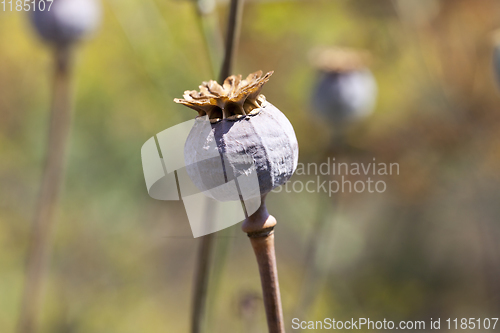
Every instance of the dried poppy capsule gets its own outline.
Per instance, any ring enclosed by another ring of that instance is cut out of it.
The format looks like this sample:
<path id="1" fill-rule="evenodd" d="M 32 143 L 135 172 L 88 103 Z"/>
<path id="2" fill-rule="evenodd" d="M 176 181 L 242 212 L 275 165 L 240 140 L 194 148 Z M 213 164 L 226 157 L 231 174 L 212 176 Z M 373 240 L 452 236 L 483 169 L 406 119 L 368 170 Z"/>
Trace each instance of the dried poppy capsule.
<path id="1" fill-rule="evenodd" d="M 340 125 L 352 122 L 371 114 L 374 108 L 377 92 L 377 86 L 374 78 L 371 72 L 366 65 L 368 56 L 364 53 L 358 52 L 349 49 L 335 48 L 318 51 L 313 56 L 314 65 L 319 69 L 319 76 L 313 92 L 312 101 L 312 105 L 315 111 L 319 113 L 322 117 L 336 125 Z"/>
<path id="2" fill-rule="evenodd" d="M 246 196 L 264 195 L 287 181 L 296 170 L 298 159 L 298 144 L 292 125 L 282 112 L 266 100 L 260 92 L 263 86 L 270 78 L 272 71 L 263 76 L 261 70 L 242 80 L 241 76 L 231 76 L 226 79 L 221 87 L 216 81 L 203 82 L 199 91 L 185 91 L 183 99 L 175 99 L 175 102 L 183 104 L 197 111 L 198 116 L 185 144 L 184 153 L 187 173 L 198 189 L 202 191 L 208 191 L 215 199 L 223 201 L 239 199 L 236 195 L 215 189 L 242 175 L 247 175 L 255 169 L 258 181 L 257 188 L 247 190 Z"/>
<path id="3" fill-rule="evenodd" d="M 96 29 L 100 21 L 101 15 L 100 3 L 96 0 L 57 0 L 52 3 L 49 11 L 50 2 L 44 1 L 37 1 L 32 16 L 33 23 L 37 31 L 44 40 L 60 46 L 78 41 L 86 37 Z"/>

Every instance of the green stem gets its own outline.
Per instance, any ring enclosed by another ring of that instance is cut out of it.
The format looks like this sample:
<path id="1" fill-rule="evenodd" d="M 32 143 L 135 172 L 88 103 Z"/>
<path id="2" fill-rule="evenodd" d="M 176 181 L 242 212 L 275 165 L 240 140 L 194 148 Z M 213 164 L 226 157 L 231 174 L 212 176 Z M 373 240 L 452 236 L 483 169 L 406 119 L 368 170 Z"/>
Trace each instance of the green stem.
<path id="1" fill-rule="evenodd" d="M 203 40 L 206 51 L 210 59 L 211 71 L 211 75 L 215 76 L 221 63 L 223 48 L 224 47 L 223 42 L 222 34 L 218 25 L 218 17 L 217 13 L 214 9 L 215 5 L 215 0 L 197 0 L 197 9 L 196 11 L 198 19 L 197 21 L 200 32 L 203 36 Z"/>
<path id="2" fill-rule="evenodd" d="M 42 282 L 51 247 L 50 237 L 53 227 L 64 176 L 67 146 L 71 128 L 72 111 L 71 102 L 71 78 L 72 74 L 71 47 L 60 47 L 55 49 L 55 69 L 53 97 L 47 152 L 45 165 L 36 214 L 33 226 L 31 239 L 27 257 L 27 268 L 20 314 L 17 332 L 22 333 L 31 333 L 36 331 L 36 325 L 42 297 Z"/>

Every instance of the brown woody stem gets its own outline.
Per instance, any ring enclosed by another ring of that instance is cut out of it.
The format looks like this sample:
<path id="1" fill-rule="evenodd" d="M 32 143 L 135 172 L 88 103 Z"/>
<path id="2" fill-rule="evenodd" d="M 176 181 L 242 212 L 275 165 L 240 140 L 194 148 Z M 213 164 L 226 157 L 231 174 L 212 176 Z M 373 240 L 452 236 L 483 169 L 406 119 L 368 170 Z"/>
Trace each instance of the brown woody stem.
<path id="1" fill-rule="evenodd" d="M 58 47 L 55 51 L 55 70 L 52 109 L 50 119 L 48 145 L 45 165 L 36 214 L 33 226 L 31 239 L 27 256 L 27 268 L 20 314 L 17 331 L 21 333 L 31 333 L 36 331 L 36 325 L 42 294 L 42 285 L 45 268 L 50 252 L 50 237 L 64 176 L 67 145 L 71 127 L 72 112 L 71 101 L 71 88 L 72 60 L 71 47 Z"/>
<path id="2" fill-rule="evenodd" d="M 274 242 L 274 229 L 277 222 L 275 218 L 269 214 L 265 205 L 265 197 L 263 197 L 261 206 L 254 214 L 250 216 L 243 222 L 242 229 L 249 237 L 257 259 L 260 275 L 269 333 L 285 333 L 279 285 Z"/>

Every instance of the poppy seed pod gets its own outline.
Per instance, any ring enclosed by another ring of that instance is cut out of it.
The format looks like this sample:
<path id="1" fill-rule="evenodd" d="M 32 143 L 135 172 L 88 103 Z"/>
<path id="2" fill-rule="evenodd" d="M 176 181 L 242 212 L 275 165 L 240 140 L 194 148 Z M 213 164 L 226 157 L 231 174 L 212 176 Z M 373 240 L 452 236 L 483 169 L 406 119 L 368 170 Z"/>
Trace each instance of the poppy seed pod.
<path id="1" fill-rule="evenodd" d="M 376 82 L 372 73 L 366 66 L 368 56 L 362 53 L 346 49 L 327 49 L 319 52 L 315 55 L 313 61 L 319 71 L 319 76 L 312 95 L 312 107 L 317 112 L 325 119 L 335 124 L 341 124 L 350 123 L 363 118 L 372 113 L 375 104 L 377 92 L 377 87 Z"/>
<path id="2" fill-rule="evenodd" d="M 86 37 L 96 29 L 100 21 L 101 15 L 100 3 L 96 0 L 55 0 L 49 11 L 48 2 L 43 11 L 37 0 L 36 10 L 32 14 L 32 20 L 35 27 L 40 36 L 45 40 L 60 46 L 76 42 Z"/>
<path id="3" fill-rule="evenodd" d="M 230 193 L 226 190 L 217 188 L 232 180 L 255 172 L 259 183 L 254 187 L 245 187 L 246 197 L 254 197 L 264 195 L 287 181 L 296 170 L 298 159 L 298 144 L 292 125 L 283 113 L 265 99 L 260 93 L 262 87 L 270 78 L 272 71 L 262 77 L 262 71 L 251 74 L 243 81 L 241 76 L 231 76 L 226 79 L 221 87 L 216 81 L 203 82 L 199 91 L 185 91 L 183 99 L 175 99 L 175 102 L 183 104 L 197 111 L 199 115 L 186 141 L 184 151 L 186 170 L 190 178 L 198 189 L 221 201 L 238 200 L 238 193 Z"/>

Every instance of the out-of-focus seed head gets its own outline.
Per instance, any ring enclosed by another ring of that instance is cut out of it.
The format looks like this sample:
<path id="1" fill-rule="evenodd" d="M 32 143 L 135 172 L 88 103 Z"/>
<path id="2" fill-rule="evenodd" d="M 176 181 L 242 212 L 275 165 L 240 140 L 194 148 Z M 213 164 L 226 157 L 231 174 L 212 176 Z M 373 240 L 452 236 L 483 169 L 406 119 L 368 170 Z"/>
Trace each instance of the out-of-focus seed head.
<path id="1" fill-rule="evenodd" d="M 327 49 L 317 50 L 312 55 L 312 60 L 314 65 L 318 70 L 318 77 L 312 95 L 312 107 L 321 116 L 325 119 L 336 125 L 340 125 L 353 122 L 363 118 L 372 113 L 375 105 L 377 93 L 377 85 L 373 75 L 368 68 L 370 58 L 367 53 L 343 48 L 331 48 Z"/>
<path id="2" fill-rule="evenodd" d="M 45 8 L 37 1 L 36 6 L 36 10 L 32 12 L 32 21 L 36 30 L 43 39 L 58 46 L 62 46 L 76 42 L 85 38 L 95 31 L 99 24 L 101 19 L 101 8 L 98 0 L 54 0 L 49 10 L 50 3 L 45 0 Z"/>
<path id="3" fill-rule="evenodd" d="M 213 81 L 205 82 L 200 86 L 200 92 L 186 91 L 183 99 L 175 99 L 177 103 L 183 104 L 197 111 L 198 117 L 185 143 L 184 154 L 187 173 L 198 189 L 221 201 L 238 200 L 238 196 L 222 187 L 226 183 L 240 177 L 255 174 L 259 182 L 253 187 L 246 186 L 244 196 L 249 197 L 260 196 L 285 183 L 293 174 L 297 166 L 298 158 L 298 143 L 292 126 L 283 113 L 265 99 L 260 93 L 262 87 L 269 79 L 273 72 L 263 75 L 261 71 L 249 75 L 244 81 L 240 76 L 229 76 L 222 86 Z"/>
<path id="4" fill-rule="evenodd" d="M 431 23 L 439 14 L 441 10 L 442 4 L 441 0 L 423 0 L 415 1 L 399 0 L 394 1 L 394 6 L 400 19 L 405 23 L 418 27 L 424 26 Z"/>

